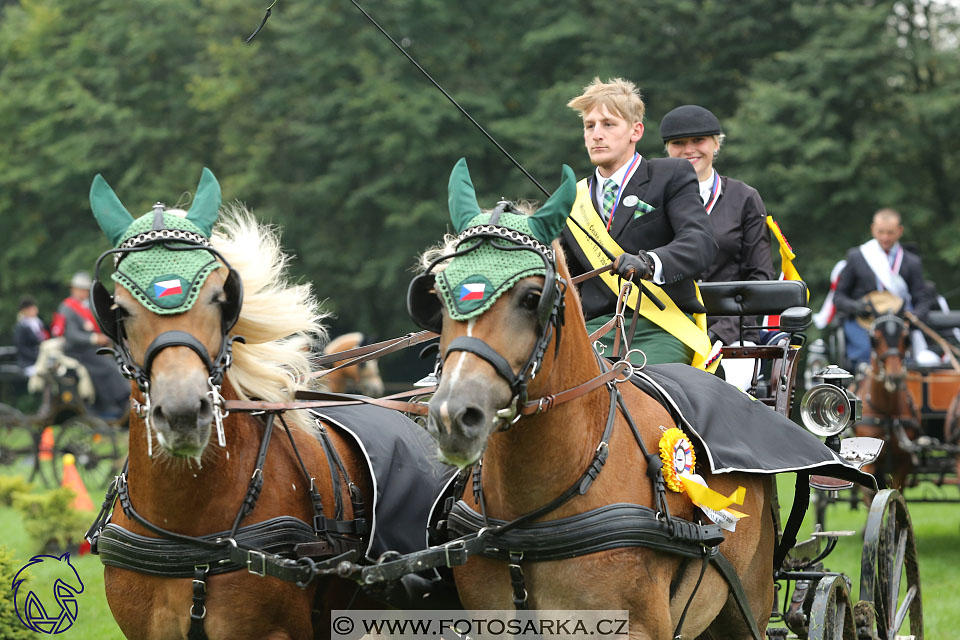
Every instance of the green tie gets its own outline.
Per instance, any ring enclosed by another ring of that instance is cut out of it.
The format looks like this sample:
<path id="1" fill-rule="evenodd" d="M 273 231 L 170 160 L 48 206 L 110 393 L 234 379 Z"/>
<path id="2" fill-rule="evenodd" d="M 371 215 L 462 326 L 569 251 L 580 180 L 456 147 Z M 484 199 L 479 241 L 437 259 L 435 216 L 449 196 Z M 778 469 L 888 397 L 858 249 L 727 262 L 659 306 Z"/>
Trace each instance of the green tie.
<path id="1" fill-rule="evenodd" d="M 603 185 L 602 204 L 605 219 L 609 218 L 614 208 L 618 189 L 618 185 L 613 179 L 609 178 L 605 180 Z"/>

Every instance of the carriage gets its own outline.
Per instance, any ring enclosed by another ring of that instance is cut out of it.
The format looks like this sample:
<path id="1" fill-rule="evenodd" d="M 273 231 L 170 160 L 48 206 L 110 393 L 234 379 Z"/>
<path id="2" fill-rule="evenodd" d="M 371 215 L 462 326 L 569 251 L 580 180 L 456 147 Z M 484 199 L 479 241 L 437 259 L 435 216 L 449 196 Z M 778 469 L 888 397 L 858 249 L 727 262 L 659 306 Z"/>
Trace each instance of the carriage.
<path id="1" fill-rule="evenodd" d="M 902 309 L 873 319 L 871 329 L 874 333 L 873 363 L 860 374 L 863 380 L 875 379 L 894 367 L 903 373 L 897 377 L 890 377 L 894 382 L 890 389 L 867 391 L 867 395 L 881 400 L 866 402 L 864 423 L 882 429 L 876 434 L 889 442 L 889 451 L 897 453 L 897 457 L 883 459 L 879 477 L 883 482 L 889 474 L 894 487 L 920 488 L 910 499 L 915 502 L 959 502 L 960 494 L 957 490 L 960 449 L 960 427 L 957 422 L 960 397 L 960 365 L 957 361 L 957 345 L 960 341 L 960 313 L 953 311 L 931 311 L 925 323 Z M 807 372 L 823 368 L 829 361 L 847 365 L 842 329 L 830 325 L 825 340 L 816 340 L 808 357 Z M 922 329 L 929 343 L 942 357 L 942 364 L 920 364 L 907 356 L 908 332 L 918 332 Z M 885 403 L 882 399 L 888 394 L 896 403 Z M 885 358 L 898 361 L 877 364 Z"/>
<path id="2" fill-rule="evenodd" d="M 81 363 L 63 353 L 62 338 L 53 338 L 42 343 L 35 374 L 28 379 L 19 374 L 16 386 L 21 393 L 12 393 L 0 403 L 0 464 L 10 465 L 27 475 L 30 481 L 38 480 L 46 487 L 60 486 L 62 478 L 63 456 L 69 454 L 74 456 L 76 467 L 85 486 L 100 489 L 117 473 L 125 451 L 127 414 L 107 420 L 93 414 L 88 409 L 94 389 L 88 373 Z M 36 406 L 32 411 L 17 405 L 24 397 L 23 391 L 29 391 Z"/>
<path id="3" fill-rule="evenodd" d="M 661 603 L 663 616 L 631 616 L 631 633 L 692 638 L 715 625 L 748 636 L 830 638 L 894 638 L 904 629 L 922 638 L 920 585 L 909 514 L 898 491 L 880 491 L 868 516 L 859 597 L 853 601 L 847 578 L 823 567 L 840 534 L 820 531 L 802 543 L 795 541 L 811 485 L 873 483 L 860 469 L 878 450 L 872 443 L 838 439 L 858 405 L 834 373 L 805 395 L 807 426 L 827 436 L 827 446 L 789 420 L 810 311 L 800 282 L 728 283 L 703 286 L 706 308 L 719 315 L 779 314 L 782 340 L 775 345 L 725 348 L 724 357 L 756 360 L 749 397 L 708 373 L 682 365 L 661 366 L 678 378 L 653 376 L 620 355 L 608 360 L 595 354 L 555 238 L 572 206 L 568 168 L 561 188 L 528 222 L 507 202 L 490 214 L 479 211 L 464 164 L 451 213 L 460 236 L 411 285 L 407 307 L 425 332 L 393 341 L 400 346 L 440 334 L 439 386 L 380 398 L 306 391 L 293 400 L 290 388 L 308 377 L 301 336 L 317 327 L 309 292 L 261 276 L 280 273 L 277 245 L 242 215 L 229 221 L 227 234 L 210 238 L 219 207 L 219 186 L 206 170 L 190 212 L 171 212 L 161 205 L 135 221 L 99 176 L 90 195 L 96 216 L 114 245 L 117 288 L 112 296 L 97 278 L 91 297 L 103 330 L 115 340 L 123 369 L 135 385 L 129 460 L 113 485 L 89 536 L 106 565 L 107 600 L 126 634 L 154 638 L 170 632 L 193 637 L 324 637 L 332 610 L 384 601 L 404 607 L 442 590 L 451 572 L 461 604 L 471 608 L 616 608 L 648 612 L 652 601 Z M 685 385 L 700 385 L 705 398 L 733 402 L 727 428 L 786 429 L 792 449 L 804 450 L 791 517 L 781 524 L 773 475 L 710 467 L 750 449 L 725 452 L 687 419 L 699 398 L 681 393 Z M 426 512 L 417 511 L 417 491 L 401 490 L 402 507 L 388 512 L 381 497 L 395 486 L 366 464 L 376 455 L 356 422 L 364 412 L 376 412 L 376 426 L 396 425 L 406 446 L 384 452 L 422 471 L 419 488 L 434 486 Z M 499 298 L 458 309 L 451 300 L 434 268 L 482 247 L 507 260 Z M 376 545 L 372 531 L 396 533 L 405 515 L 413 511 L 432 538 L 418 549 Z M 392 409 L 422 417 L 448 467 L 427 460 L 423 430 Z M 198 284 L 168 302 L 147 284 L 174 279 Z M 556 570 L 604 576 L 604 582 L 583 590 L 557 577 Z M 793 584 L 793 598 L 775 603 L 774 582 Z M 771 609 L 788 627 L 766 627 Z M 196 258 L 185 267 L 171 261 L 186 254 Z M 453 308 L 475 320 L 456 323 Z M 628 282 L 623 295 L 647 289 Z M 542 483 L 544 464 L 556 478 Z M 627 328 L 622 312 L 614 330 Z"/>

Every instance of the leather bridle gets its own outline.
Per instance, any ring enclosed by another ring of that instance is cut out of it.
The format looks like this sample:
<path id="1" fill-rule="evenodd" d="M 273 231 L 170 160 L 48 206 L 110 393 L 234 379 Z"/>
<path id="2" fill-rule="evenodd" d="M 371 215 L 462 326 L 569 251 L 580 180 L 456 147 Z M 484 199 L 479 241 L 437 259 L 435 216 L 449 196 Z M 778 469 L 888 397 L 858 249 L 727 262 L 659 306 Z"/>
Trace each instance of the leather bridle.
<path id="1" fill-rule="evenodd" d="M 218 250 L 204 237 L 187 231 L 171 229 L 156 229 L 128 239 L 119 247 L 102 253 L 95 264 L 93 282 L 90 292 L 90 307 L 101 330 L 112 340 L 116 348 L 104 348 L 98 352 L 112 354 L 116 359 L 123 376 L 135 382 L 144 396 L 144 402 L 133 400 L 135 412 L 145 421 L 148 441 L 148 455 L 152 457 L 152 429 L 150 383 L 153 362 L 162 350 L 171 347 L 186 347 L 194 351 L 204 364 L 208 373 L 208 396 L 211 401 L 219 445 L 226 446 L 223 419 L 229 414 L 225 410 L 225 401 L 220 392 L 225 373 L 232 363 L 233 341 L 245 342 L 242 337 L 228 335 L 238 320 L 243 298 L 243 290 L 240 276 Z M 130 351 L 122 318 L 118 315 L 113 296 L 99 279 L 101 263 L 109 255 L 113 255 L 115 269 L 130 254 L 147 250 L 157 246 L 173 251 L 208 251 L 229 270 L 223 286 L 226 299 L 221 312 L 221 337 L 219 349 L 215 357 L 211 356 L 203 344 L 188 332 L 176 330 L 162 332 L 147 347 L 142 365 L 137 363 Z"/>
<path id="2" fill-rule="evenodd" d="M 436 258 L 421 275 L 414 279 L 408 292 L 408 309 L 415 322 L 422 327 L 440 333 L 441 327 L 437 325 L 441 316 L 433 306 L 433 301 L 439 307 L 440 301 L 429 292 L 434 280 L 433 270 L 439 263 L 471 252 L 488 243 L 500 251 L 533 251 L 542 259 L 545 267 L 544 285 L 537 311 L 537 338 L 532 350 L 516 374 L 507 360 L 491 346 L 479 338 L 464 336 L 453 339 L 443 353 L 438 353 L 436 373 L 439 379 L 446 357 L 457 351 L 470 353 L 487 362 L 508 385 L 511 392 L 511 398 L 506 407 L 497 412 L 501 429 L 506 429 L 523 415 L 517 408 L 527 403 L 529 381 L 534 379 L 542 364 L 548 345 L 556 333 L 555 355 L 559 348 L 565 310 L 564 295 L 567 284 L 558 274 L 555 251 L 532 237 L 510 228 L 496 225 L 497 212 L 513 207 L 508 203 L 502 201 L 494 211 L 489 224 L 469 228 L 459 235 L 456 252 Z"/>

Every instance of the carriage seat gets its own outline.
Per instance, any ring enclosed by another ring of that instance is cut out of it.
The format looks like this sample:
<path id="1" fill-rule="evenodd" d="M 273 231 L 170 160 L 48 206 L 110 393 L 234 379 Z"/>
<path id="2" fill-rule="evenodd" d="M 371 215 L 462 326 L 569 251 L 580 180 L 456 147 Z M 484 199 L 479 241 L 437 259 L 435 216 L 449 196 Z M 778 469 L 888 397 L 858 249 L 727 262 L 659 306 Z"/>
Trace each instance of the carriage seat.
<path id="1" fill-rule="evenodd" d="M 708 315 L 725 316 L 765 315 L 780 315 L 780 329 L 790 332 L 798 332 L 809 326 L 812 318 L 812 312 L 807 306 L 807 288 L 804 282 L 796 280 L 772 280 L 770 281 L 750 281 L 704 282 L 698 283 L 699 290 Z"/>
<path id="2" fill-rule="evenodd" d="M 960 328 L 960 311 L 930 311 L 927 318 L 926 323 L 929 327 L 939 332 L 949 331 L 954 328 Z"/>

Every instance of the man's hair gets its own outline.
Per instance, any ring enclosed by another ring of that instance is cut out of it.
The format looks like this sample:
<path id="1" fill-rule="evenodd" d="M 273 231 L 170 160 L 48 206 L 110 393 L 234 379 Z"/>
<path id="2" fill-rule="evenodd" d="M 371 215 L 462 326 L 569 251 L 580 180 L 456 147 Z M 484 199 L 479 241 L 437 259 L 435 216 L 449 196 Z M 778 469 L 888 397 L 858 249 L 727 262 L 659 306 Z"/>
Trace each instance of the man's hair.
<path id="1" fill-rule="evenodd" d="M 25 296 L 20 299 L 18 310 L 21 311 L 27 308 L 37 306 L 35 299 L 29 296 Z"/>
<path id="2" fill-rule="evenodd" d="M 884 208 L 875 212 L 872 222 L 876 222 L 879 220 L 883 220 L 895 222 L 900 226 L 902 223 L 901 216 L 899 212 L 891 208 Z"/>
<path id="3" fill-rule="evenodd" d="M 583 93 L 569 101 L 567 106 L 578 112 L 581 117 L 595 108 L 601 106 L 606 106 L 610 112 L 631 122 L 642 122 L 645 114 L 645 105 L 638 89 L 632 82 L 619 78 L 614 78 L 605 83 L 596 76 L 591 83 L 585 87 Z"/>

